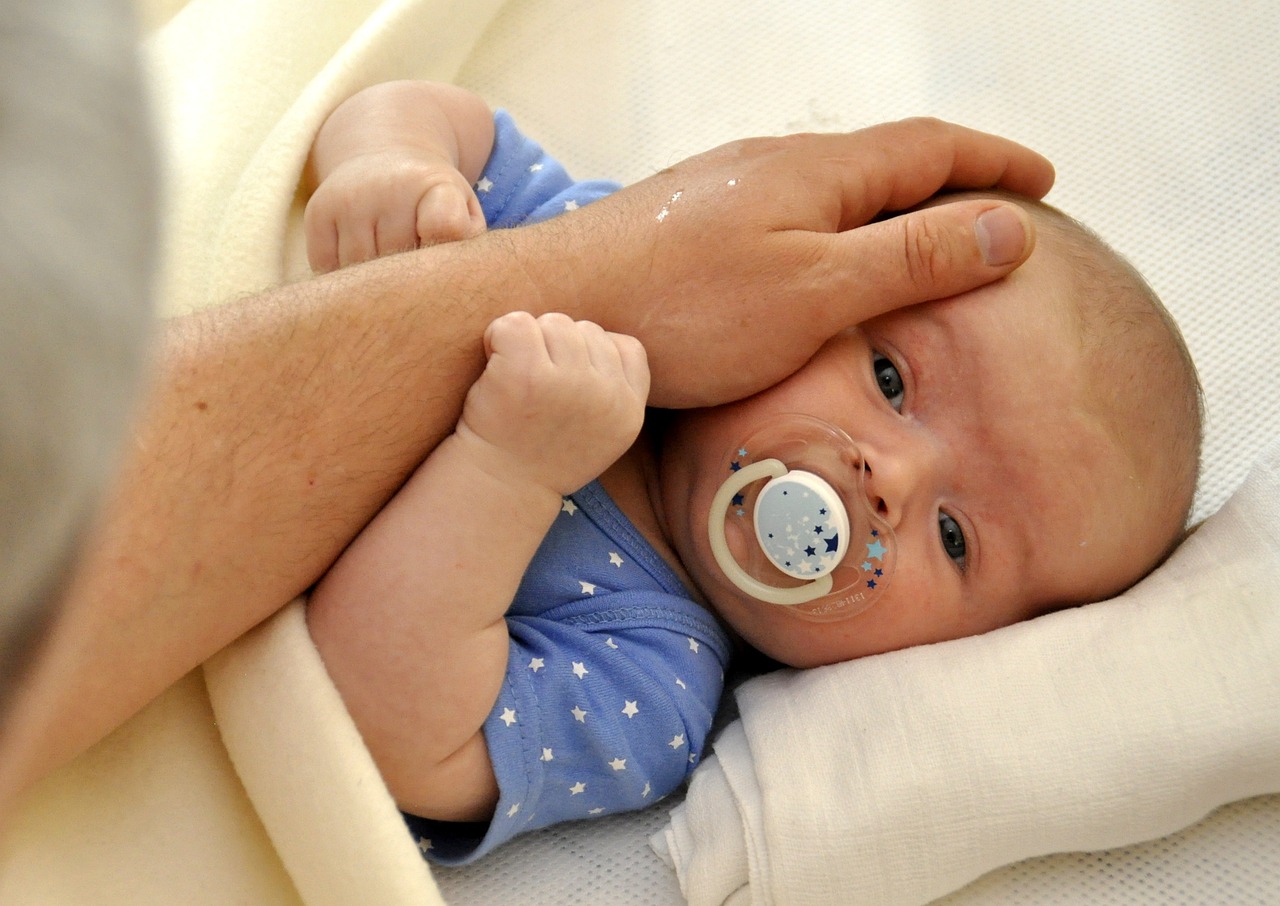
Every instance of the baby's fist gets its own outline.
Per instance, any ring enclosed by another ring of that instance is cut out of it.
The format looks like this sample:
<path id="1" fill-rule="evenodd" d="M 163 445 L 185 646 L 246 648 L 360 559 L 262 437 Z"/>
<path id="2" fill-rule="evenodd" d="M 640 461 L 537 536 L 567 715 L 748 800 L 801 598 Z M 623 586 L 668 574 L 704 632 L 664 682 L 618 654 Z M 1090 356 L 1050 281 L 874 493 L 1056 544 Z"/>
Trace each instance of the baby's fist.
<path id="1" fill-rule="evenodd" d="M 478 199 L 465 178 L 448 160 L 432 155 L 391 151 L 366 154 L 344 161 L 321 182 L 307 204 L 304 220 L 309 261 L 314 271 L 320 272 L 419 247 L 469 238 L 485 231 L 485 221 Z"/>
<path id="2" fill-rule="evenodd" d="M 484 372 L 468 394 L 458 431 L 501 453 L 504 471 L 524 477 L 560 494 L 569 494 L 600 475 L 632 445 L 643 423 L 650 378 L 644 347 L 633 337 L 608 332 L 590 321 L 575 321 L 563 314 L 547 314 L 536 318 L 522 311 L 502 316 L 490 324 L 484 337 L 488 362 Z"/>

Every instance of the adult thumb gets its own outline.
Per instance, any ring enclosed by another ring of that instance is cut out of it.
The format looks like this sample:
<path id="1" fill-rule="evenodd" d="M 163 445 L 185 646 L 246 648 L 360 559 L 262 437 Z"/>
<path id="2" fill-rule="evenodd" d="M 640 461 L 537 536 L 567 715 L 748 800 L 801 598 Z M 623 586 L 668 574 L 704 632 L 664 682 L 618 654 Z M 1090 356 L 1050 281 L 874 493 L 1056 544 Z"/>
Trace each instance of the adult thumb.
<path id="1" fill-rule="evenodd" d="M 983 198 L 943 203 L 911 211 L 832 236 L 842 265 L 832 270 L 850 283 L 837 298 L 849 298 L 857 310 L 846 312 L 846 326 L 904 306 L 953 296 L 994 281 L 1012 272 L 1028 258 L 1036 244 L 1033 220 L 1023 207 L 1011 201 Z"/>

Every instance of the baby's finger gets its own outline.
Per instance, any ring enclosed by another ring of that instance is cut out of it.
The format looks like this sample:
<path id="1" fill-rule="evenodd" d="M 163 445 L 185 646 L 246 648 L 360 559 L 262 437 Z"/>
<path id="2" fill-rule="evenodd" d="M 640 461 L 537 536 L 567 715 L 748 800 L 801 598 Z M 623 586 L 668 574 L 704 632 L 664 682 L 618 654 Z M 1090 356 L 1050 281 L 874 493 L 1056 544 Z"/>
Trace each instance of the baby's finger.
<path id="1" fill-rule="evenodd" d="M 474 232 L 467 199 L 457 186 L 447 183 L 434 186 L 424 195 L 417 205 L 416 234 L 419 241 L 423 246 L 469 238 Z"/>
<path id="2" fill-rule="evenodd" d="M 581 322 L 576 322 L 567 315 L 560 313 L 548 313 L 540 316 L 537 320 L 542 333 L 545 345 L 552 362 L 567 367 L 585 368 L 592 364 Z"/>
<path id="3" fill-rule="evenodd" d="M 491 322 L 486 329 L 483 339 L 486 356 L 490 359 L 500 356 L 520 362 L 530 363 L 534 360 L 549 358 L 542 331 L 536 319 L 529 312 L 517 311 L 502 315 Z"/>
<path id="4" fill-rule="evenodd" d="M 332 217 L 328 216 L 322 205 L 314 203 L 314 195 L 312 201 L 308 203 L 304 215 L 304 231 L 306 238 L 309 265 L 315 273 L 326 273 L 337 268 L 339 263 L 337 247 L 338 243 L 337 226 Z"/>
<path id="5" fill-rule="evenodd" d="M 470 236 L 476 236 L 481 234 L 487 230 L 487 221 L 480 202 L 474 192 L 469 191 L 467 200 L 471 229 Z"/>
<path id="6" fill-rule="evenodd" d="M 410 250 L 418 246 L 417 226 L 414 211 L 406 206 L 399 206 L 384 212 L 379 216 L 375 229 L 376 255 L 382 256 Z"/>
<path id="7" fill-rule="evenodd" d="M 362 221 L 338 226 L 338 251 L 339 265 L 343 267 L 373 259 L 377 254 L 373 224 Z"/>
<path id="8" fill-rule="evenodd" d="M 318 274 L 328 273 L 339 267 L 338 246 L 338 233 L 335 225 L 331 221 L 323 224 L 317 223 L 306 225 L 307 239 L 308 262 L 313 271 Z"/>
<path id="9" fill-rule="evenodd" d="M 623 374 L 628 384 L 640 399 L 647 401 L 650 385 L 650 372 L 647 360 L 647 353 L 642 343 L 634 337 L 624 334 L 608 333 L 607 337 L 611 340 L 617 352 Z"/>
<path id="10" fill-rule="evenodd" d="M 613 340 L 613 336 L 597 324 L 589 321 L 577 321 L 576 326 L 584 340 L 590 363 L 595 370 L 607 376 L 622 376 L 622 361 L 617 347 Z"/>

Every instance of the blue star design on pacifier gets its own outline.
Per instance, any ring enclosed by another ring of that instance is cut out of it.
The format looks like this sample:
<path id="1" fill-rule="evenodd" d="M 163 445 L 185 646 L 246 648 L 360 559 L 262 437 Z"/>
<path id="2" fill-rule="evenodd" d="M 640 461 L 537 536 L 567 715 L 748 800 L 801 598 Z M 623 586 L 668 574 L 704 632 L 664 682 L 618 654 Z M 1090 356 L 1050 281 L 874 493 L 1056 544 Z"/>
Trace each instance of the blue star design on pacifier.
<path id="1" fill-rule="evenodd" d="M 795 578 L 811 579 L 829 573 L 838 562 L 842 553 L 840 535 L 826 520 L 828 501 L 813 480 L 793 474 L 773 480 L 762 492 L 756 504 L 756 529 L 762 548 L 771 563 L 784 573 Z M 802 535 L 811 538 L 813 542 L 800 542 Z"/>

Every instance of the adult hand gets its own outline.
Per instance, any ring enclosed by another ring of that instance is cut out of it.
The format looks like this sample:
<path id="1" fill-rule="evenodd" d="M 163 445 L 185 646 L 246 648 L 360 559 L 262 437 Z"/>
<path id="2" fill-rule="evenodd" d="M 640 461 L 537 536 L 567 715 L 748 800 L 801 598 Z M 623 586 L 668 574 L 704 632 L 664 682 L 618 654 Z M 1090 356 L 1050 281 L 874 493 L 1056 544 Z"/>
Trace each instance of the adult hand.
<path id="1" fill-rule="evenodd" d="M 995 199 L 960 201 L 881 220 L 880 215 L 907 210 L 944 190 L 996 188 L 1037 198 L 1049 191 L 1055 174 L 1047 159 L 1011 141 L 936 120 L 913 119 L 837 135 L 804 135 L 737 142 L 691 158 L 580 212 L 543 225 L 544 242 L 532 247 L 542 258 L 521 257 L 546 305 L 578 305 L 575 316 L 595 319 L 608 329 L 638 337 L 648 350 L 653 376 L 652 405 L 676 407 L 721 403 L 763 389 L 794 371 L 837 331 L 897 307 L 958 294 L 1002 277 L 1024 261 L 1034 246 L 1033 224 L 1018 206 Z"/>

